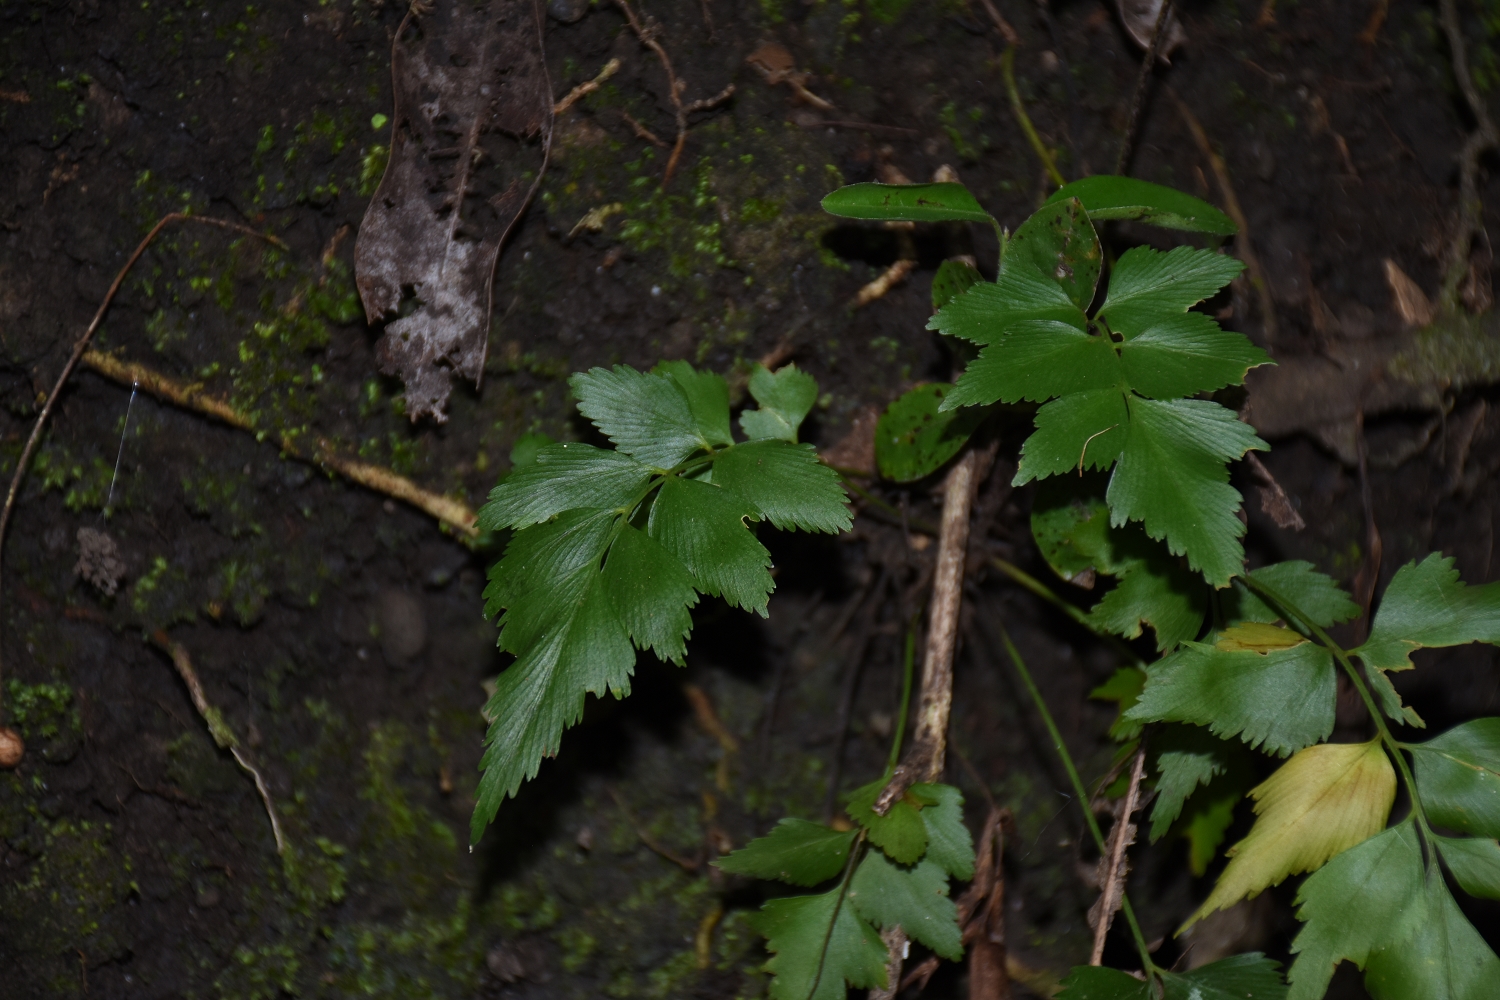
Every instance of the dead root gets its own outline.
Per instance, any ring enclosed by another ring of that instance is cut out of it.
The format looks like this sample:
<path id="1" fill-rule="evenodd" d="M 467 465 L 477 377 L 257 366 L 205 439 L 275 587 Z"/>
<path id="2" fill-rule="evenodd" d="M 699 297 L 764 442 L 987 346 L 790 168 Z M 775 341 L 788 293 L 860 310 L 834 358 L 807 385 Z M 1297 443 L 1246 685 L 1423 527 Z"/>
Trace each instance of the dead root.
<path id="1" fill-rule="evenodd" d="M 479 537 L 476 514 L 462 501 L 429 491 L 386 468 L 344 456 L 325 438 L 314 438 L 307 442 L 284 435 L 279 440 L 282 451 L 289 457 L 324 468 L 367 488 L 415 507 L 453 529 L 462 539 L 471 541 Z M 92 370 L 122 385 L 135 387 L 167 403 L 208 416 L 238 429 L 259 433 L 252 421 L 229 404 L 206 393 L 201 384 L 185 384 L 137 363 L 124 361 L 98 351 L 87 351 L 82 358 L 83 363 Z"/>
<path id="2" fill-rule="evenodd" d="M 656 55 L 667 76 L 669 98 L 674 109 L 677 129 L 677 135 L 663 175 L 662 187 L 669 184 L 677 169 L 685 146 L 688 129 L 688 116 L 693 113 L 714 108 L 728 100 L 736 92 L 733 83 L 714 97 L 685 104 L 682 99 L 685 84 L 677 78 L 668 53 L 658 40 L 660 26 L 653 22 L 642 23 L 626 0 L 615 0 L 616 6 L 620 8 L 633 32 L 642 44 Z"/>
<path id="3" fill-rule="evenodd" d="M 228 749 L 241 768 L 250 775 L 262 800 L 272 828 L 278 855 L 285 855 L 286 843 L 274 803 L 264 777 L 240 745 L 237 737 L 220 710 L 208 701 L 200 680 L 185 647 L 169 638 L 164 630 L 158 630 L 150 636 L 150 641 L 169 655 L 175 668 L 187 687 L 193 704 L 219 748 Z"/>
<path id="4" fill-rule="evenodd" d="M 575 87 L 554 105 L 553 114 L 558 117 L 567 111 L 582 98 L 599 89 L 601 85 L 615 74 L 621 68 L 621 61 L 617 58 L 611 58 L 596 77 Z"/>

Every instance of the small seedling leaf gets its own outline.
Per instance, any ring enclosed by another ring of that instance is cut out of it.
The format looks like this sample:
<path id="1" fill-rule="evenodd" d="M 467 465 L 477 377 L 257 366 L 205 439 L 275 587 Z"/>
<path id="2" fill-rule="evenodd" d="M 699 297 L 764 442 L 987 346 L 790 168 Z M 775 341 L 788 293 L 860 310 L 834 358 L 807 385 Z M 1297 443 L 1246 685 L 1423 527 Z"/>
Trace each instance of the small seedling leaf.
<path id="1" fill-rule="evenodd" d="M 1488 838 L 1500 838 L 1500 718 L 1482 718 L 1459 725 L 1424 743 L 1408 745 L 1413 760 L 1418 792 L 1429 821 L 1440 826 Z"/>
<path id="2" fill-rule="evenodd" d="M 674 477 L 666 479 L 650 511 L 648 534 L 684 564 L 693 575 L 695 588 L 708 596 L 722 596 L 726 602 L 766 616 L 769 595 L 775 584 L 769 572 L 771 556 L 745 525 L 745 519 L 758 517 L 758 511 L 746 500 L 720 486 Z"/>
<path id="3" fill-rule="evenodd" d="M 1206 785 L 1216 776 L 1227 771 L 1230 745 L 1198 726 L 1169 726 L 1152 741 L 1156 750 L 1157 796 L 1151 815 L 1150 839 L 1154 842 L 1164 836 L 1181 814 L 1184 804 L 1200 785 Z"/>
<path id="4" fill-rule="evenodd" d="M 759 404 L 759 409 L 746 411 L 740 417 L 741 428 L 751 440 L 776 439 L 796 443 L 798 429 L 817 400 L 817 385 L 814 379 L 791 364 L 773 373 L 757 363 L 748 383 L 750 394 Z"/>
<path id="5" fill-rule="evenodd" d="M 1118 742 L 1132 741 L 1138 736 L 1145 725 L 1137 720 L 1126 718 L 1124 713 L 1136 703 L 1146 681 L 1146 672 L 1138 667 L 1123 667 L 1116 670 L 1106 682 L 1090 691 L 1089 698 L 1117 703 L 1119 714 L 1109 729 L 1109 736 Z"/>
<path id="6" fill-rule="evenodd" d="M 940 468 L 960 450 L 988 414 L 980 408 L 968 408 L 961 410 L 940 411 L 941 403 L 953 386 L 944 383 L 930 383 L 908 391 L 889 405 L 876 423 L 875 450 L 878 469 L 884 478 L 897 482 L 911 482 L 923 478 Z"/>
<path id="7" fill-rule="evenodd" d="M 822 202 L 823 210 L 835 216 L 866 220 L 889 221 L 938 222 L 952 221 L 993 223 L 992 218 L 961 183 L 942 183 L 896 185 L 873 183 L 860 183 L 843 187 L 827 195 Z"/>
<path id="8" fill-rule="evenodd" d="M 1209 897 L 1183 927 L 1281 881 L 1295 873 L 1316 870 L 1335 855 L 1374 836 L 1384 827 L 1395 795 L 1397 777 L 1378 739 L 1364 744 L 1324 744 L 1299 751 L 1266 781 L 1250 791 L 1259 818 L 1249 834 L 1226 852 L 1230 861 Z"/>
<path id="9" fill-rule="evenodd" d="M 770 880 L 777 880 L 805 887 L 815 886 L 836 876 L 843 870 L 856 835 L 854 831 L 839 831 L 801 819 L 783 818 L 768 836 L 753 840 L 744 847 L 714 862 L 715 866 L 727 872 Z"/>
<path id="10" fill-rule="evenodd" d="M 697 432 L 707 444 L 717 447 L 733 444 L 729 419 L 729 393 L 726 379 L 714 373 L 697 371 L 684 360 L 662 362 L 656 366 L 655 373 L 666 375 L 681 389 L 688 402 Z"/>
<path id="11" fill-rule="evenodd" d="M 811 445 L 790 443 L 779 440 L 761 440 L 739 445 L 722 453 L 714 466 L 714 483 L 745 501 L 763 518 L 779 529 L 835 533 L 848 530 L 853 520 L 837 472 L 821 463 Z"/>
<path id="12" fill-rule="evenodd" d="M 924 859 L 912 867 L 899 867 L 891 863 L 881 851 L 870 851 L 865 855 L 851 882 L 848 899 L 859 915 L 882 929 L 899 926 L 912 938 L 950 961 L 961 960 L 963 952 L 955 905 L 948 895 L 948 874 L 932 860 Z"/>
<path id="13" fill-rule="evenodd" d="M 895 801 L 885 816 L 878 815 L 873 809 L 874 802 L 887 783 L 883 779 L 854 790 L 851 794 L 847 806 L 849 816 L 867 830 L 871 842 L 900 864 L 912 864 L 922 857 L 928 848 L 929 838 L 927 827 L 922 818 L 920 802 L 910 793 Z"/>
<path id="14" fill-rule="evenodd" d="M 1238 229 L 1227 216 L 1206 202 L 1171 188 L 1127 177 L 1108 175 L 1096 175 L 1063 186 L 1048 199 L 1049 203 L 1075 198 L 1081 202 L 1093 220 L 1137 220 L 1166 228 L 1219 235 L 1234 235 Z"/>
<path id="15" fill-rule="evenodd" d="M 641 372 L 618 364 L 613 370 L 596 367 L 588 372 L 573 375 L 568 382 L 578 400 L 578 411 L 589 419 L 623 452 L 648 465 L 671 469 L 696 451 L 710 447 L 710 442 L 701 431 L 687 395 L 675 380 L 663 374 Z"/>

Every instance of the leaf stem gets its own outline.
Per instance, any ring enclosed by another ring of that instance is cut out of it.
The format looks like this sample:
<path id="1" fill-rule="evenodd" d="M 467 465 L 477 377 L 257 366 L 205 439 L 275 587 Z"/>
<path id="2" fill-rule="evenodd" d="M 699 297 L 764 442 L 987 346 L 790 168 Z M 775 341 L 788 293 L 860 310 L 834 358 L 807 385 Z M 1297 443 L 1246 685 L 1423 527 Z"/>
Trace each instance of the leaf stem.
<path id="1" fill-rule="evenodd" d="M 1003 624 L 996 623 L 999 634 L 1006 651 L 1034 702 L 1068 774 L 1088 826 L 1102 857 L 1109 857 L 1109 848 L 1089 804 L 1089 796 L 1058 728 L 1038 688 Z M 1145 971 L 1149 975 L 1155 976 L 1161 971 L 1152 960 L 1146 942 L 1127 895 L 1121 890 L 1121 910 L 1126 918 Z"/>
<path id="2" fill-rule="evenodd" d="M 838 889 L 838 897 L 819 956 L 819 965 L 807 998 L 809 1000 L 816 996 L 821 979 L 825 970 L 826 960 L 832 936 L 843 905 L 847 898 L 848 889 L 852 876 L 863 856 L 866 848 L 867 830 L 861 827 L 849 855 Z"/>
<path id="3" fill-rule="evenodd" d="M 1049 176 L 1060 189 L 1067 183 L 1055 164 L 1055 160 L 1051 152 L 1042 141 L 1026 112 L 1014 78 L 1014 66 L 1015 49 L 1012 45 L 1001 57 L 1001 66 L 1007 91 L 1012 108 L 1025 135 Z"/>
<path id="4" fill-rule="evenodd" d="M 1348 653 L 1298 607 L 1269 587 L 1247 575 L 1240 575 L 1239 580 L 1255 594 L 1273 605 L 1287 617 L 1297 619 L 1318 641 L 1332 652 L 1341 665 L 1365 704 L 1383 744 L 1395 762 L 1412 803 L 1412 809 L 1424 834 L 1430 837 L 1431 833 L 1417 790 L 1415 779 L 1402 752 L 1402 746 L 1394 737 L 1362 674 L 1354 665 Z"/>
<path id="5" fill-rule="evenodd" d="M 903 660 L 902 692 L 894 736 L 886 770 L 887 775 L 891 774 L 898 763 L 909 711 L 913 680 L 919 610 L 914 613 L 907 629 Z"/>

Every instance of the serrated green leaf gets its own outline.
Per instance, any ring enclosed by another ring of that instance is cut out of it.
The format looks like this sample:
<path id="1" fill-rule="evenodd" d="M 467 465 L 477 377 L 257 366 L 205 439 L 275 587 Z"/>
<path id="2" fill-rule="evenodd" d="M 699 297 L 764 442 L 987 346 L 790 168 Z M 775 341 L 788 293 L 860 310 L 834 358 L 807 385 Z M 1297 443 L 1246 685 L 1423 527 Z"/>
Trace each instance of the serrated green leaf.
<path id="1" fill-rule="evenodd" d="M 1310 562 L 1293 560 L 1273 564 L 1251 571 L 1246 575 L 1294 604 L 1297 610 L 1322 628 L 1358 617 L 1360 609 L 1347 592 L 1342 589 L 1327 575 L 1317 571 Z M 1232 588 L 1221 594 L 1225 621 L 1233 625 L 1242 621 L 1274 622 L 1280 619 L 1280 613 L 1264 603 L 1239 581 Z"/>
<path id="2" fill-rule="evenodd" d="M 1090 618 L 1099 627 L 1129 639 L 1137 638 L 1141 634 L 1143 623 L 1152 627 L 1158 652 L 1170 651 L 1199 633 L 1204 618 L 1207 595 L 1200 579 L 1163 555 L 1154 555 L 1150 558 L 1131 562 L 1120 570 L 1117 584 L 1091 611 Z"/>
<path id="3" fill-rule="evenodd" d="M 748 922 L 767 939 L 767 948 L 774 954 L 765 968 L 774 974 L 769 993 L 774 1000 L 846 1000 L 847 985 L 863 989 L 886 986 L 886 949 L 878 934 L 858 916 L 843 897 L 842 885 L 826 893 L 769 900 Z"/>
<path id="4" fill-rule="evenodd" d="M 779 528 L 834 533 L 848 530 L 852 523 L 846 495 L 837 472 L 821 463 L 811 445 L 790 443 L 779 440 L 764 440 L 737 445 L 720 453 L 714 464 L 714 483 L 747 503 L 757 515 Z"/>
<path id="5" fill-rule="evenodd" d="M 1148 668 L 1148 682 L 1139 701 L 1126 715 L 1141 721 L 1173 721 L 1205 726 L 1222 739 L 1239 735 L 1251 747 L 1262 747 L 1266 752 L 1285 755 L 1330 736 L 1335 720 L 1336 679 L 1332 656 L 1324 646 L 1308 642 L 1272 653 L 1222 650 L 1205 643 L 1185 642 L 1180 649 Z"/>
<path id="6" fill-rule="evenodd" d="M 623 525 L 607 556 L 603 572 L 603 584 L 614 603 L 618 615 L 638 649 L 651 649 L 660 659 L 682 666 L 685 655 L 685 641 L 693 626 L 689 611 L 698 601 L 692 577 L 682 563 L 643 532 L 627 524 Z"/>
<path id="7" fill-rule="evenodd" d="M 1070 198 L 1079 199 L 1094 220 L 1136 220 L 1171 229 L 1233 236 L 1238 229 L 1227 216 L 1206 202 L 1171 188 L 1128 177 L 1112 175 L 1095 175 L 1065 185 L 1049 197 L 1048 203 Z"/>
<path id="8" fill-rule="evenodd" d="M 1181 814 L 1184 804 L 1200 785 L 1207 785 L 1214 777 L 1227 772 L 1230 745 L 1214 737 L 1206 730 L 1197 726 L 1170 726 L 1153 739 L 1153 747 L 1157 752 L 1155 766 L 1157 774 L 1156 801 L 1151 814 L 1150 840 L 1154 842 L 1164 836 Z"/>
<path id="9" fill-rule="evenodd" d="M 1026 327 L 1069 328 L 1084 332 L 1088 329 L 1087 318 L 1058 284 L 1031 268 L 1019 266 L 1002 269 L 995 283 L 980 281 L 955 297 L 929 320 L 927 329 L 983 345 L 999 344 L 1015 330 Z"/>
<path id="10" fill-rule="evenodd" d="M 891 403 L 878 420 L 875 433 L 875 457 L 882 477 L 897 482 L 911 482 L 925 477 L 938 469 L 959 452 L 987 415 L 979 407 L 940 412 L 940 405 L 953 386 L 946 383 L 930 383 L 908 391 Z"/>
<path id="11" fill-rule="evenodd" d="M 1436 836 L 1435 841 L 1444 860 L 1458 885 L 1468 894 L 1479 898 L 1500 899 L 1500 841 L 1484 838 L 1455 838 Z"/>
<path id="12" fill-rule="evenodd" d="M 492 566 L 484 595 L 487 617 L 501 616 L 500 647 L 519 656 L 531 647 L 552 623 L 557 599 L 554 589 L 583 569 L 598 570 L 619 514 L 609 510 L 578 509 L 564 512 L 552 521 L 515 532 L 510 539 L 503 558 Z"/>
<path id="13" fill-rule="evenodd" d="M 813 377 L 801 371 L 794 365 L 787 365 L 774 374 L 758 363 L 750 378 L 748 386 L 751 395 L 760 404 L 759 409 L 742 412 L 740 419 L 741 428 L 751 440 L 777 439 L 796 443 L 798 429 L 817 399 L 817 385 Z"/>
<path id="14" fill-rule="evenodd" d="M 730 427 L 728 383 L 717 373 L 696 371 L 686 360 L 661 361 L 653 371 L 669 376 L 684 393 L 698 433 L 703 441 L 714 446 L 726 446 L 733 443 Z"/>
<path id="15" fill-rule="evenodd" d="M 618 364 L 612 370 L 599 367 L 571 376 L 569 384 L 578 400 L 578 411 L 590 420 L 623 452 L 648 465 L 671 469 L 693 453 L 711 446 L 699 429 L 687 396 L 673 379 L 665 375 L 640 372 Z"/>
<path id="16" fill-rule="evenodd" d="M 1411 817 L 1333 858 L 1303 883 L 1296 898 L 1299 919 L 1305 923 L 1291 947 L 1297 956 L 1289 971 L 1289 1000 L 1322 1000 L 1337 965 L 1347 959 L 1364 968 L 1372 952 L 1406 940 L 1425 916 L 1422 850 Z"/>
<path id="17" fill-rule="evenodd" d="M 488 501 L 479 511 L 478 522 L 480 529 L 521 528 L 544 521 L 566 510 L 577 508 L 622 508 L 642 499 L 651 475 L 650 468 L 625 455 L 575 442 L 545 445 L 535 451 L 531 462 L 517 467 L 491 491 Z"/>
<path id="18" fill-rule="evenodd" d="M 920 783 L 912 786 L 911 793 L 926 803 L 919 813 L 929 834 L 925 860 L 933 862 L 954 877 L 966 881 L 973 878 L 975 858 L 972 836 L 963 821 L 962 808 L 964 801 L 961 791 L 950 785 L 931 783 Z"/>
<path id="19" fill-rule="evenodd" d="M 1032 215 L 1018 228 L 1007 243 L 1002 268 L 1002 288 L 1004 272 L 1031 271 L 1060 288 L 1078 310 L 1088 309 L 1092 303 L 1100 274 L 1103 257 L 1097 234 L 1081 202 L 1070 198 L 1049 202 Z"/>
<path id="20" fill-rule="evenodd" d="M 1111 388 L 1117 394 L 1125 376 L 1113 343 L 1104 338 L 1059 321 L 1014 323 L 1002 341 L 984 347 L 977 358 L 969 364 L 943 405 L 944 410 L 999 402 L 1012 403 L 1025 399 L 1040 402 L 1056 397 Z"/>
<path id="21" fill-rule="evenodd" d="M 1242 497 L 1228 482 L 1227 461 L 1240 458 L 1247 450 L 1268 448 L 1249 427 L 1218 403 L 1196 400 L 1157 401 L 1132 397 L 1129 401 L 1130 420 L 1128 433 L 1107 493 L 1113 524 L 1140 520 L 1149 536 L 1166 541 L 1171 554 L 1181 555 L 1215 587 L 1223 587 L 1243 568 L 1244 554 L 1239 539 L 1245 528 L 1235 515 Z"/>
<path id="22" fill-rule="evenodd" d="M 1396 774 L 1378 739 L 1362 744 L 1324 744 L 1300 750 L 1267 780 L 1251 791 L 1258 819 L 1249 834 L 1225 853 L 1231 860 L 1208 898 L 1182 929 L 1220 908 L 1225 908 L 1297 873 L 1317 869 L 1335 855 L 1374 836 L 1385 826 L 1396 792 Z"/>
<path id="23" fill-rule="evenodd" d="M 840 188 L 826 196 L 822 202 L 823 210 L 835 216 L 867 220 L 929 222 L 957 221 L 974 222 L 993 222 L 962 183 L 940 183 L 896 185 L 875 183 L 858 183 Z"/>
<path id="24" fill-rule="evenodd" d="M 768 836 L 753 840 L 744 847 L 712 863 L 727 872 L 810 887 L 837 876 L 843 869 L 856 835 L 854 831 L 838 831 L 801 819 L 783 818 Z"/>
<path id="25" fill-rule="evenodd" d="M 1218 792 L 1211 788 L 1194 796 L 1186 805 L 1184 815 L 1178 826 L 1184 839 L 1188 840 L 1189 870 L 1194 876 L 1201 877 L 1206 873 L 1233 822 L 1235 809 L 1244 795 L 1244 787 L 1240 787 Z"/>
<path id="26" fill-rule="evenodd" d="M 1137 721 L 1125 718 L 1124 713 L 1136 703 L 1146 681 L 1146 672 L 1138 667 L 1123 667 L 1116 670 L 1106 682 L 1090 691 L 1088 698 L 1116 702 L 1120 713 L 1109 729 L 1109 736 L 1116 741 L 1130 741 L 1139 736 L 1145 725 Z"/>
<path id="27" fill-rule="evenodd" d="M 883 779 L 857 789 L 850 794 L 846 810 L 851 819 L 867 830 L 870 841 L 900 864 L 912 864 L 922 857 L 928 847 L 929 835 L 921 814 L 920 802 L 909 792 L 895 801 L 885 816 L 877 815 L 873 809 L 874 802 L 886 785 Z"/>
<path id="28" fill-rule="evenodd" d="M 750 531 L 743 519 L 759 517 L 754 507 L 738 495 L 718 486 L 675 477 L 666 478 L 654 503 L 648 521 L 648 534 L 678 558 L 693 576 L 695 589 L 710 596 L 722 596 L 726 602 L 765 616 L 770 592 L 775 588 L 769 571 L 771 556 Z"/>
<path id="29" fill-rule="evenodd" d="M 939 866 L 926 858 L 910 869 L 893 865 L 880 850 L 866 853 L 850 884 L 848 899 L 858 914 L 882 929 L 900 925 L 911 938 L 930 948 L 939 955 L 952 961 L 961 960 L 963 950 L 955 905 L 948 895 L 948 874 Z"/>
<path id="30" fill-rule="evenodd" d="M 1429 821 L 1437 825 L 1489 838 L 1500 837 L 1500 718 L 1482 718 L 1459 725 L 1424 743 L 1405 745 L 1412 755 L 1419 796 Z"/>
<path id="31" fill-rule="evenodd" d="M 1064 580 L 1092 587 L 1092 571 L 1113 575 L 1122 568 L 1122 562 L 1115 553 L 1119 533 L 1109 525 L 1108 509 L 1101 495 L 1096 495 L 1081 477 L 1051 477 L 1038 484 L 1033 500 L 1030 519 L 1033 538 L 1041 555 L 1053 571 Z"/>
<path id="32" fill-rule="evenodd" d="M 1422 904 L 1409 906 L 1423 911 L 1423 919 L 1414 925 L 1414 932 L 1408 939 L 1386 945 L 1370 954 L 1364 986 L 1376 1000 L 1493 1000 L 1500 992 L 1500 960 L 1464 915 L 1436 869 L 1428 872 Z"/>
<path id="33" fill-rule="evenodd" d="M 1107 320 L 1113 330 L 1129 339 L 1140 334 L 1163 316 L 1173 314 L 1182 315 L 1193 306 L 1217 293 L 1243 270 L 1244 265 L 1236 259 L 1213 251 L 1182 247 L 1163 252 L 1139 245 L 1122 254 L 1112 271 L 1106 300 L 1098 315 Z"/>
<path id="34" fill-rule="evenodd" d="M 1222 330 L 1214 320 L 1200 313 L 1193 312 L 1160 317 L 1142 325 L 1119 346 L 1119 361 L 1124 380 L 1139 394 L 1154 399 L 1172 399 L 1243 383 L 1249 369 L 1269 363 L 1269 356 L 1241 334 Z"/>
<path id="35" fill-rule="evenodd" d="M 1079 966 L 1072 968 L 1069 975 L 1061 982 L 1062 989 L 1057 995 L 1057 1000 L 1151 1000 L 1152 994 L 1147 983 L 1119 970 L 1100 966 Z"/>
<path id="36" fill-rule="evenodd" d="M 1279 964 L 1260 953 L 1254 952 L 1231 956 L 1183 973 L 1167 973 L 1163 975 L 1164 1000 L 1285 1000 L 1287 987 L 1279 973 Z"/>
<path id="37" fill-rule="evenodd" d="M 476 842 L 506 796 L 514 795 L 522 782 L 535 777 L 542 758 L 557 754 L 563 730 L 581 718 L 586 693 L 602 696 L 607 690 L 619 698 L 628 694 L 635 653 L 595 565 L 584 565 L 548 589 L 549 628 L 498 678 L 496 691 L 486 706 L 485 715 L 490 720 L 470 838 Z"/>
<path id="38" fill-rule="evenodd" d="M 1410 653 L 1416 649 L 1459 645 L 1475 642 L 1500 643 L 1500 582 L 1470 587 L 1461 582 L 1452 558 L 1434 552 L 1420 563 L 1410 562 L 1398 570 L 1384 593 L 1367 641 L 1353 652 L 1375 669 L 1396 671 L 1414 668 Z"/>
<path id="39" fill-rule="evenodd" d="M 949 303 L 952 299 L 983 279 L 977 269 L 967 262 L 949 259 L 942 262 L 934 276 L 931 289 L 932 311 L 937 312 Z"/>
<path id="40" fill-rule="evenodd" d="M 1120 455 L 1127 441 L 1130 415 L 1125 398 L 1118 389 L 1110 388 L 1064 396 L 1039 408 L 1035 418 L 1036 431 L 1023 444 L 1021 459 L 1012 485 L 1019 486 L 1032 480 L 1080 469 L 1108 469 Z"/>

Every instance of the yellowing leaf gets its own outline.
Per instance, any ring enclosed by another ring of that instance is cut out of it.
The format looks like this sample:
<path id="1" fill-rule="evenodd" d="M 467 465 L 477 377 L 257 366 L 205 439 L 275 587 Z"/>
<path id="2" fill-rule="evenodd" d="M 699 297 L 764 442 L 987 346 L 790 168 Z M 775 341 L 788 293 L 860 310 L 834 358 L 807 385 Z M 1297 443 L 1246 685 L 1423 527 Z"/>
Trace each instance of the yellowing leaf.
<path id="1" fill-rule="evenodd" d="M 1267 653 L 1292 648 L 1307 641 L 1303 636 L 1287 628 L 1258 622 L 1247 622 L 1224 630 L 1215 645 L 1220 651 Z"/>
<path id="2" fill-rule="evenodd" d="M 1247 837 L 1229 849 L 1230 862 L 1210 896 L 1177 933 L 1203 917 L 1280 882 L 1292 874 L 1315 870 L 1335 855 L 1375 835 L 1384 827 L 1396 793 L 1395 771 L 1377 739 L 1365 744 L 1321 744 L 1297 752 L 1271 777 L 1249 793 L 1256 801 L 1257 822 Z"/>

